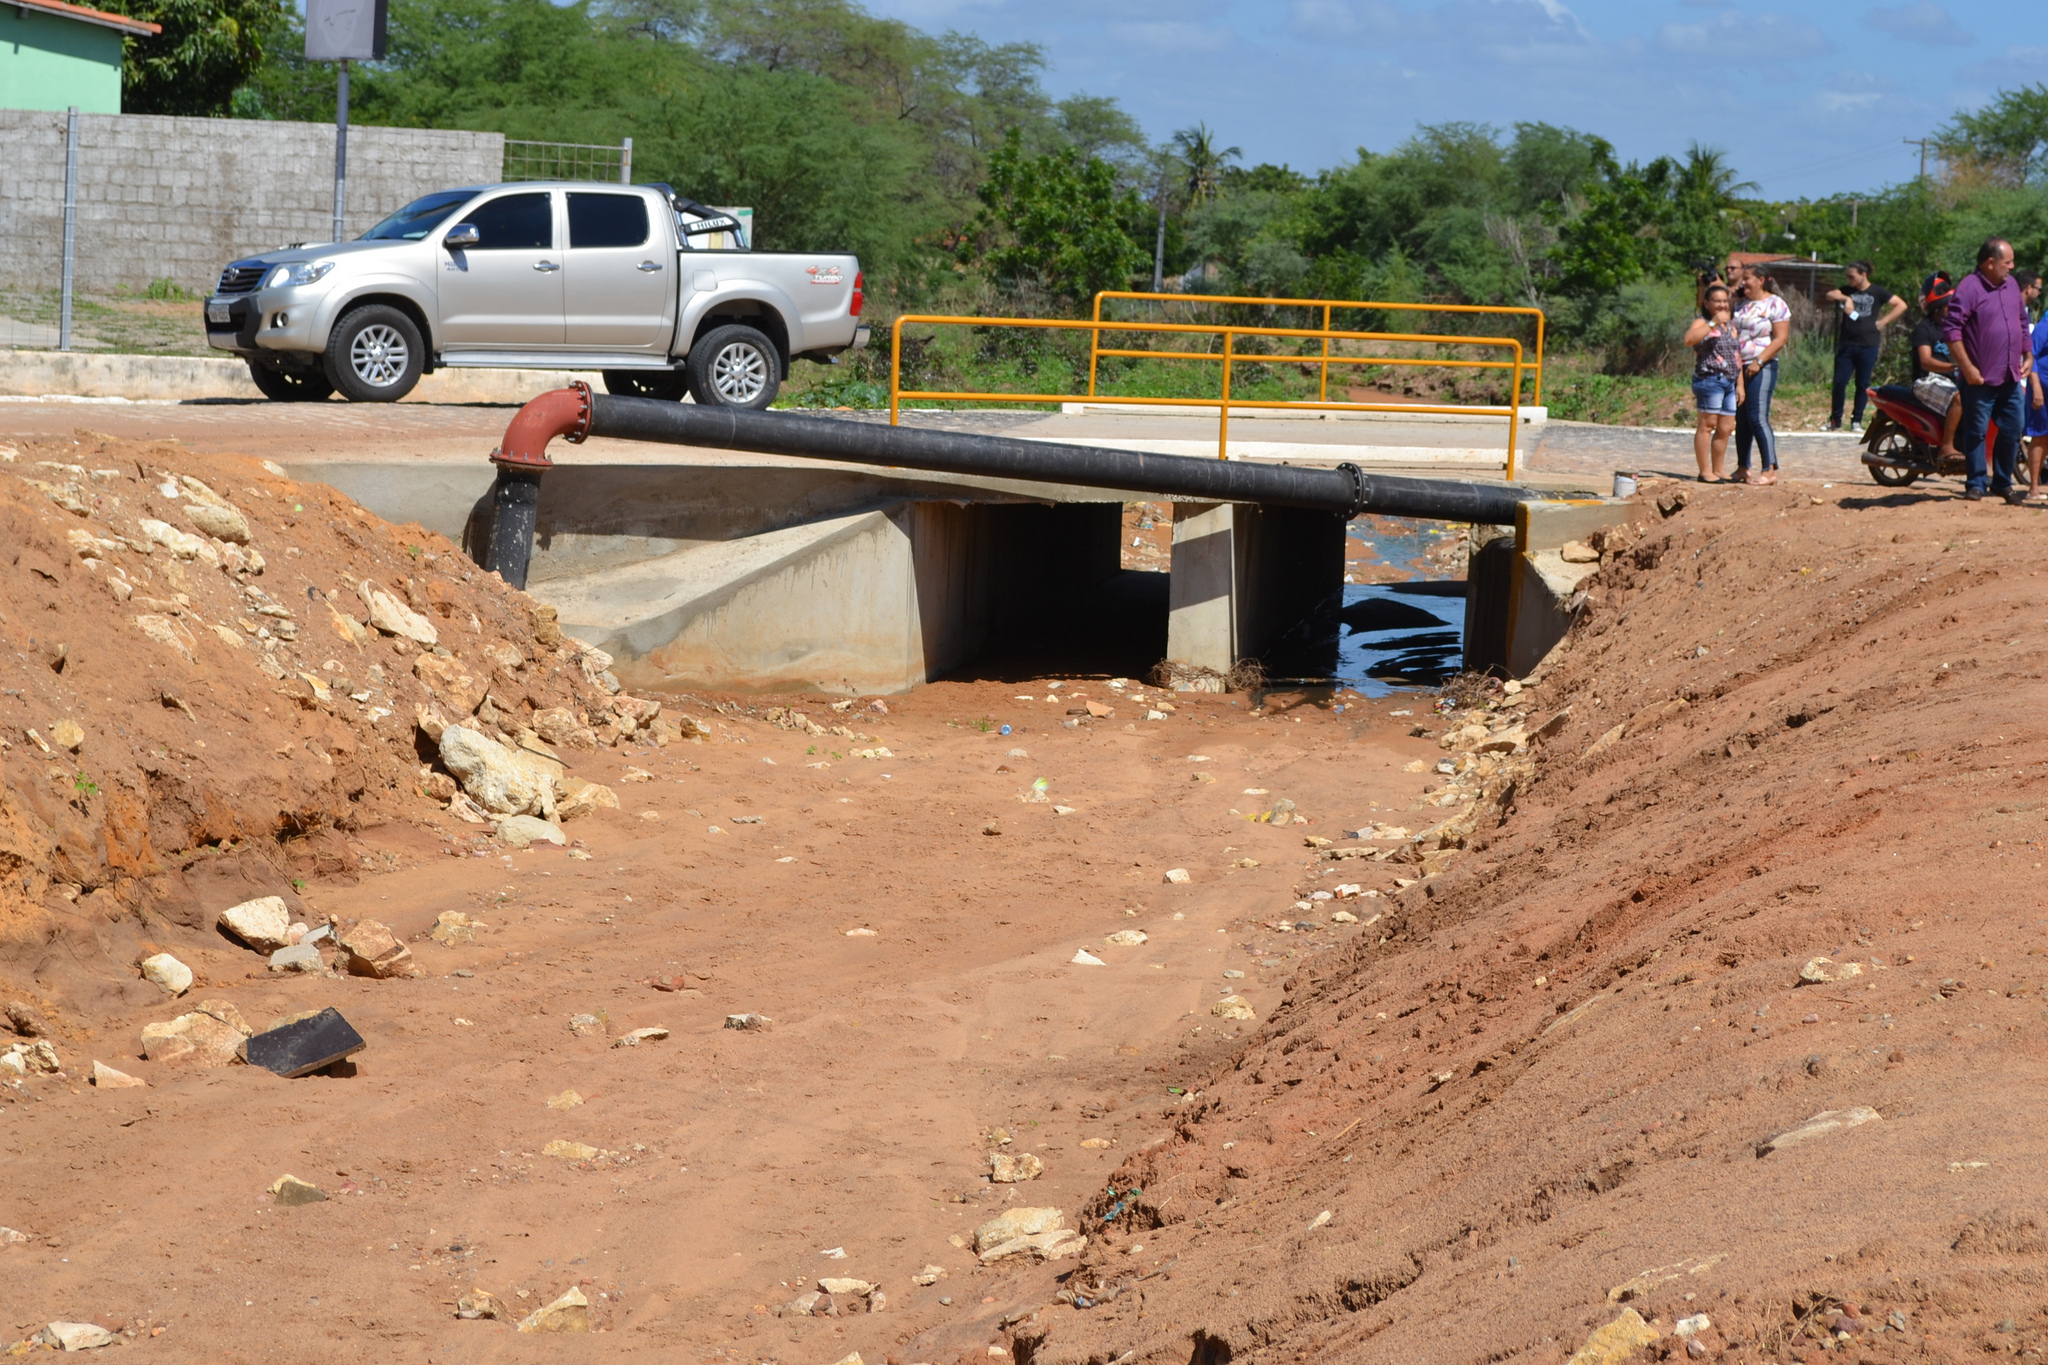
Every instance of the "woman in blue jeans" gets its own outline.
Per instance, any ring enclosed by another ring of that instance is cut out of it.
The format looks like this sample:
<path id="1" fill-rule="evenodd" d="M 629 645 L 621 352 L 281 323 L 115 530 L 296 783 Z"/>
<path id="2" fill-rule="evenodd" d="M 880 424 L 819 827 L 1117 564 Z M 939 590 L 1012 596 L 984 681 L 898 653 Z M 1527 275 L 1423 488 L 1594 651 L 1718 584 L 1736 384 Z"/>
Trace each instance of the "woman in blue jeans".
<path id="1" fill-rule="evenodd" d="M 1778 462 L 1775 435 L 1770 418 L 1770 406 L 1779 374 L 1778 354 L 1789 341 L 1790 309 L 1777 291 L 1775 279 L 1765 267 L 1751 264 L 1738 275 L 1737 287 L 1742 296 L 1731 314 L 1743 364 L 1746 391 L 1738 410 L 1735 435 L 1737 462 L 1735 481 L 1765 485 L 1777 483 Z M 1758 456 L 1758 471 L 1751 471 L 1752 445 Z"/>
<path id="2" fill-rule="evenodd" d="M 1744 392 L 1744 378 L 1739 345 L 1731 315 L 1730 294 L 1725 285 L 1714 283 L 1701 292 L 1701 317 L 1692 322 L 1683 340 L 1697 355 L 1691 383 L 1698 411 L 1694 442 L 1700 483 L 1724 483 L 1723 467 L 1726 448 Z"/>

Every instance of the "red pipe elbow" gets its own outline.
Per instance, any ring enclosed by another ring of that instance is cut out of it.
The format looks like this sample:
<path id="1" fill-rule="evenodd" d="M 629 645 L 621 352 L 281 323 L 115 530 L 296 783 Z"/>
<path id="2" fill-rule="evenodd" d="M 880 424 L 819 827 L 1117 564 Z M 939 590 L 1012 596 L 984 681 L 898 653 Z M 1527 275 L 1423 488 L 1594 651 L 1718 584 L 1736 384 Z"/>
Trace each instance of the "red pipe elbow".
<path id="1" fill-rule="evenodd" d="M 591 417 L 591 389 L 579 380 L 567 388 L 546 392 L 525 404 L 510 422 L 500 446 L 489 457 L 498 467 L 543 470 L 553 467 L 546 446 L 556 436 L 564 436 L 572 443 L 581 443 L 588 435 Z"/>

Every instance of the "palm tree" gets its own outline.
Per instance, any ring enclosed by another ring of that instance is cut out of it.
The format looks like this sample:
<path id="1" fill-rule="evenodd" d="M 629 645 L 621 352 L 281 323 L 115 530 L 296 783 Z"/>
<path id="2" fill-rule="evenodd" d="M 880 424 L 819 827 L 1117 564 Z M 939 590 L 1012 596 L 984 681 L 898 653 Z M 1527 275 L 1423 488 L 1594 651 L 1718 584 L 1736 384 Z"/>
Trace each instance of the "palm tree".
<path id="1" fill-rule="evenodd" d="M 1241 149 L 1237 147 L 1218 149 L 1215 144 L 1215 134 L 1201 122 L 1193 127 L 1177 131 L 1172 139 L 1176 154 L 1185 169 L 1185 186 L 1190 207 L 1214 197 L 1220 190 L 1226 164 L 1241 157 Z"/>
<path id="2" fill-rule="evenodd" d="M 1741 195 L 1755 193 L 1759 188 L 1755 182 L 1736 180 L 1737 174 L 1724 149 L 1704 146 L 1695 140 L 1689 146 L 1684 163 L 1679 169 L 1679 188 L 1681 193 L 1697 197 L 1715 208 L 1726 207 Z"/>

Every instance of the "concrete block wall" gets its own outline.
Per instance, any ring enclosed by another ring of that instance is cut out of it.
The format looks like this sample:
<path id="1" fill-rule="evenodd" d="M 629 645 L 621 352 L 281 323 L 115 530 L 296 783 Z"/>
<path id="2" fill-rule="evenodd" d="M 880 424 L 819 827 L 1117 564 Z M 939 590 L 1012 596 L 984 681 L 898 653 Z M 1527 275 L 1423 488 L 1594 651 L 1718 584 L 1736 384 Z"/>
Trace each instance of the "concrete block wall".
<path id="1" fill-rule="evenodd" d="M 227 260 L 291 242 L 331 240 L 334 130 L 329 124 L 133 115 L 84 115 L 79 119 L 76 289 L 103 293 L 166 276 L 193 290 L 209 290 Z M 0 286 L 55 289 L 60 283 L 66 115 L 0 109 L 0 259 Z M 498 181 L 502 171 L 503 135 L 479 132 L 361 127 L 350 129 L 347 229 L 351 236 L 412 199 L 436 189 Z"/>

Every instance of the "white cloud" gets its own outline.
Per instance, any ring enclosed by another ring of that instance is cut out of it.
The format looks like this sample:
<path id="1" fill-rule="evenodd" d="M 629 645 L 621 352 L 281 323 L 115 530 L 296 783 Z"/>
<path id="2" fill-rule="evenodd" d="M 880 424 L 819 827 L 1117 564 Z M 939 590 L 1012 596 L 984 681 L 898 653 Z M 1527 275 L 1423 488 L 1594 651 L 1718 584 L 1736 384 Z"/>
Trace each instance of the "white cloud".
<path id="1" fill-rule="evenodd" d="M 1956 73 L 1957 78 L 1967 85 L 1993 89 L 2005 89 L 2039 81 L 2044 67 L 2048 67 L 2048 46 L 2011 46 L 1996 57 L 1965 67 Z"/>
<path id="2" fill-rule="evenodd" d="M 1866 26 L 1922 46 L 1964 46 L 1975 42 L 1974 37 L 1963 29 L 1949 12 L 1933 0 L 1908 0 L 1898 6 L 1874 8 L 1866 14 L 1863 21 Z"/>
<path id="3" fill-rule="evenodd" d="M 1285 27 L 1296 37 L 1313 42 L 1335 40 L 1476 45 L 1499 60 L 1523 61 L 1558 47 L 1590 48 L 1595 42 L 1573 11 L 1558 0 L 1447 0 L 1417 8 L 1402 9 L 1384 0 L 1293 0 Z"/>
<path id="4" fill-rule="evenodd" d="M 1657 44 L 1667 51 L 1683 55 L 1721 56 L 1733 63 L 1739 57 L 1745 64 L 1760 59 L 1767 61 L 1796 61 L 1828 54 L 1835 49 L 1823 31 L 1808 21 L 1772 14 L 1745 15 L 1733 10 L 1724 10 L 1699 23 L 1667 23 L 1658 28 Z"/>

